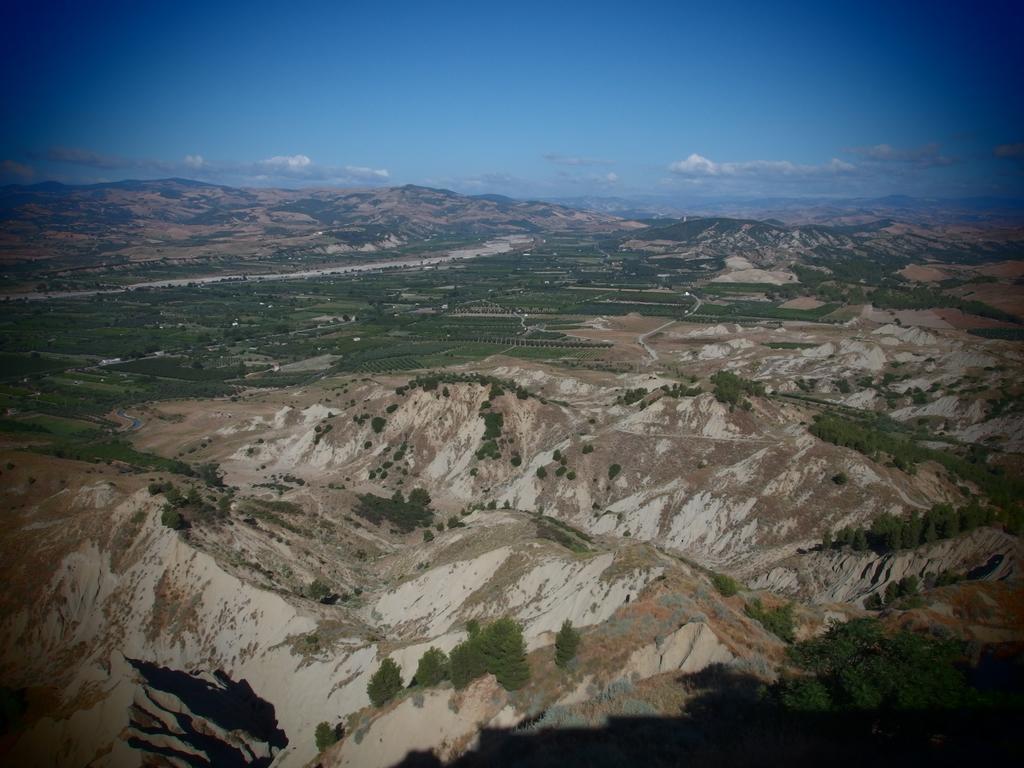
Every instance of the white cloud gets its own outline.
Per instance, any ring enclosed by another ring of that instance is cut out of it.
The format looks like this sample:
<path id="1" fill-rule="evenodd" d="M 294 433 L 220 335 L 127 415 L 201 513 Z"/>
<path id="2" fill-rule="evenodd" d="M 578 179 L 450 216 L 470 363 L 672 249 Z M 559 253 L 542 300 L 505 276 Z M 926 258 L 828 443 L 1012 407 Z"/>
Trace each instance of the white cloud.
<path id="1" fill-rule="evenodd" d="M 384 180 L 390 177 L 388 169 L 375 169 L 367 167 L 357 166 L 344 166 L 344 171 L 353 178 L 369 180 Z"/>
<path id="2" fill-rule="evenodd" d="M 306 154 L 278 155 L 252 162 L 221 163 L 208 160 L 200 154 L 187 154 L 179 161 L 166 161 L 149 158 L 130 158 L 100 153 L 78 148 L 52 147 L 46 153 L 33 155 L 44 161 L 64 165 L 74 165 L 111 171 L 122 170 L 144 178 L 179 176 L 242 186 L 253 184 L 260 186 L 289 184 L 345 186 L 378 185 L 385 183 L 391 178 L 388 169 L 359 165 L 318 165 Z"/>
<path id="3" fill-rule="evenodd" d="M 310 168 L 313 164 L 311 159 L 308 156 L 301 154 L 286 156 L 276 156 L 260 161 L 260 165 L 279 170 L 296 171 Z"/>
<path id="4" fill-rule="evenodd" d="M 677 161 L 669 165 L 669 171 L 683 175 L 718 175 L 720 169 L 718 165 L 710 160 L 696 153 L 693 153 L 684 160 Z"/>
<path id="5" fill-rule="evenodd" d="M 786 160 L 760 160 L 718 163 L 693 152 L 685 159 L 671 163 L 668 167 L 671 172 L 684 177 L 737 177 L 748 176 L 771 177 L 796 177 L 848 173 L 857 170 L 854 165 L 835 158 L 826 163 L 818 165 L 799 164 Z"/>
<path id="6" fill-rule="evenodd" d="M 617 174 L 613 172 L 609 172 L 605 177 L 606 183 L 614 184 L 618 182 L 619 178 Z"/>

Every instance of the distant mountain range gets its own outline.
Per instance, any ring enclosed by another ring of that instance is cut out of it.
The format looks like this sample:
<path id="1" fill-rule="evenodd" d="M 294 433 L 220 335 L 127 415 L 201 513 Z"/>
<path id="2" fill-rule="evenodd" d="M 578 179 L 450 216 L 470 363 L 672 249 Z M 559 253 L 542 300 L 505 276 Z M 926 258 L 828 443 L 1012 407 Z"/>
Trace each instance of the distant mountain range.
<path id="1" fill-rule="evenodd" d="M 788 199 L 694 202 L 677 208 L 661 199 L 591 197 L 525 201 L 494 194 L 471 196 L 421 186 L 363 189 L 241 189 L 182 179 L 169 179 L 72 186 L 55 183 L 0 187 L 0 261 L 8 277 L 25 280 L 33 276 L 147 263 L 239 262 L 292 256 L 330 260 L 347 253 L 389 250 L 425 242 L 446 243 L 504 235 L 570 233 L 601 236 L 607 243 L 670 253 L 687 244 L 709 254 L 745 253 L 761 264 L 799 255 L 932 256 L 949 259 L 994 257 L 1024 241 L 1024 201 L 987 199 L 935 200 L 895 196 L 871 199 Z"/>
<path id="2" fill-rule="evenodd" d="M 634 197 L 575 197 L 549 198 L 548 202 L 601 213 L 635 219 L 662 217 L 676 218 L 695 215 L 761 219 L 777 219 L 788 224 L 846 224 L 865 223 L 880 219 L 888 219 L 917 226 L 939 226 L 974 225 L 1016 227 L 1024 225 L 1024 198 L 973 197 L 953 199 L 925 198 L 898 195 L 870 198 L 734 198 L 681 200 L 664 196 L 639 195 Z"/>
<path id="3" fill-rule="evenodd" d="M 611 215 L 540 201 L 521 201 L 495 195 L 465 196 L 446 190 L 415 186 L 346 190 L 239 189 L 180 179 L 128 181 L 85 186 L 67 186 L 51 182 L 30 186 L 0 187 L 0 259 L 7 264 L 44 259 L 68 267 L 109 261 L 112 254 L 130 262 L 154 257 L 184 261 L 198 256 L 265 256 L 296 248 L 321 248 L 326 253 L 387 248 L 435 237 L 448 238 L 558 232 L 605 233 L 641 226 Z"/>

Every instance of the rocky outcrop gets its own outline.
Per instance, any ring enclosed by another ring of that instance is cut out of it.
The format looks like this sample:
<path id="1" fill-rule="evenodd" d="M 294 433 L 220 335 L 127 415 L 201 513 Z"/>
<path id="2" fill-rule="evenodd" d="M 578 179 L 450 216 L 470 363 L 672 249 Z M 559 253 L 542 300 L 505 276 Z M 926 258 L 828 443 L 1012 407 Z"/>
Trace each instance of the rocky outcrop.
<path id="1" fill-rule="evenodd" d="M 810 553 L 797 556 L 748 581 L 750 588 L 764 589 L 809 599 L 816 602 L 859 602 L 873 593 L 883 592 L 889 583 L 910 576 L 920 579 L 946 571 L 965 573 L 974 579 L 1001 580 L 1019 578 L 1022 552 L 1021 540 L 993 528 L 982 528 L 963 536 L 908 550 L 879 555 L 871 551 L 857 552 L 846 550 Z"/>
<path id="2" fill-rule="evenodd" d="M 123 736 L 129 746 L 145 755 L 144 762 L 160 758 L 171 764 L 233 768 L 269 766 L 288 741 L 284 731 L 279 729 L 273 705 L 259 697 L 245 680 L 234 681 L 222 671 L 189 673 L 138 660 L 128 660 L 139 677 L 139 686 L 131 708 L 130 725 Z"/>
<path id="3" fill-rule="evenodd" d="M 472 683 L 465 691 L 459 692 L 451 688 L 435 689 L 413 694 L 348 735 L 342 742 L 320 757 L 323 767 L 380 768 L 397 764 L 412 752 L 430 752 L 442 759 L 448 759 L 474 738 L 481 724 L 489 722 L 504 709 L 508 696 L 492 675 L 486 675 Z"/>
<path id="4" fill-rule="evenodd" d="M 689 622 L 661 640 L 638 649 L 631 655 L 621 676 L 643 679 L 659 674 L 676 671 L 687 673 L 698 672 L 713 664 L 732 661 L 734 656 L 705 622 Z"/>

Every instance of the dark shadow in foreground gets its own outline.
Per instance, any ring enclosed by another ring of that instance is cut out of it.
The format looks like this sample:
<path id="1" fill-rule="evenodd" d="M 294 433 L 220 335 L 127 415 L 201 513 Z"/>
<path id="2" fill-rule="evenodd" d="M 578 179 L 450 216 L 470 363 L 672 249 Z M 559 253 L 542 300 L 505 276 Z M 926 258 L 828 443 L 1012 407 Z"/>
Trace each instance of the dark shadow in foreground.
<path id="1" fill-rule="evenodd" d="M 245 680 L 235 681 L 222 672 L 192 674 L 139 660 L 127 659 L 138 675 L 142 690 L 132 706 L 127 740 L 129 745 L 148 756 L 145 764 L 169 764 L 203 768 L 210 766 L 224 768 L 269 766 L 277 752 L 288 744 L 287 736 L 278 726 L 274 706 L 259 697 Z"/>
<path id="2" fill-rule="evenodd" d="M 952 766 L 1024 765 L 1024 720 L 1020 711 L 995 710 L 900 712 L 850 712 L 804 713 L 784 710 L 766 695 L 759 679 L 718 666 L 680 680 L 695 693 L 679 717 L 611 717 L 604 726 L 598 728 L 482 730 L 477 748 L 448 764 L 457 768 L 507 767 L 532 768 L 618 767 L 719 766 L 816 766 L 820 767 L 898 765 L 902 768 Z M 410 753 L 399 765 L 403 768 L 436 768 L 444 764 L 431 753 Z"/>

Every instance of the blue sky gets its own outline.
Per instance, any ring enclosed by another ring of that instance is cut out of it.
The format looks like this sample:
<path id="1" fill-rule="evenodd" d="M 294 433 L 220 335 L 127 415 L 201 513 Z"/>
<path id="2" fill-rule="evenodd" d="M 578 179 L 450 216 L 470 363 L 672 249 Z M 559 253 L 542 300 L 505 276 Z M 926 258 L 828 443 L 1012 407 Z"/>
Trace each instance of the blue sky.
<path id="1" fill-rule="evenodd" d="M 72 182 L 181 176 L 234 185 L 347 186 L 413 183 L 517 196 L 662 195 L 682 199 L 707 197 L 908 194 L 937 196 L 1024 194 L 1024 2 L 642 2 L 416 2 L 228 3 L 7 0 L 0 37 L 3 70 L 0 133 L 0 182 L 28 183 L 50 179 Z"/>

